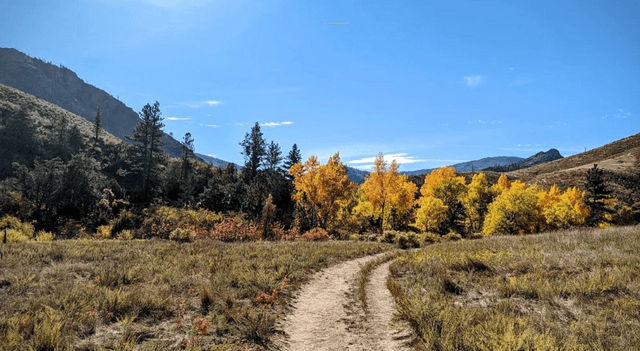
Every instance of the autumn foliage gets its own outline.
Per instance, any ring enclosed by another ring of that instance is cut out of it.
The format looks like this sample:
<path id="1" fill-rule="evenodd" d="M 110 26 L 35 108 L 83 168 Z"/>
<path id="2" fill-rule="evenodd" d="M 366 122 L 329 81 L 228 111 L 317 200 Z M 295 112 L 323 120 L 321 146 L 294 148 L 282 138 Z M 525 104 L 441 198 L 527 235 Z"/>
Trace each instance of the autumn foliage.
<path id="1" fill-rule="evenodd" d="M 311 215 L 316 226 L 334 232 L 341 229 L 349 231 L 378 230 L 395 230 L 412 226 L 420 230 L 440 234 L 473 235 L 526 234 L 549 230 L 556 230 L 583 225 L 590 212 L 584 201 L 585 193 L 575 188 L 570 188 L 564 191 L 556 186 L 546 189 L 535 185 L 529 186 L 518 180 L 512 182 L 503 174 L 492 187 L 483 173 L 475 174 L 469 184 L 451 167 L 436 169 L 426 176 L 418 193 L 416 185 L 398 172 L 399 165 L 394 161 L 388 164 L 381 153 L 376 157 L 373 170 L 358 189 L 349 179 L 337 153 L 324 165 L 319 164 L 318 159 L 312 155 L 304 164 L 298 163 L 290 168 L 295 188 L 294 200 Z"/>
<path id="2" fill-rule="evenodd" d="M 414 198 L 417 188 L 414 183 L 409 182 L 406 175 L 399 175 L 398 170 L 399 166 L 394 159 L 388 167 L 381 153 L 375 158 L 374 168 L 360 188 L 358 199 L 358 205 L 355 210 L 360 214 L 367 215 L 380 222 L 380 229 L 396 227 L 409 224 L 414 203 Z"/>

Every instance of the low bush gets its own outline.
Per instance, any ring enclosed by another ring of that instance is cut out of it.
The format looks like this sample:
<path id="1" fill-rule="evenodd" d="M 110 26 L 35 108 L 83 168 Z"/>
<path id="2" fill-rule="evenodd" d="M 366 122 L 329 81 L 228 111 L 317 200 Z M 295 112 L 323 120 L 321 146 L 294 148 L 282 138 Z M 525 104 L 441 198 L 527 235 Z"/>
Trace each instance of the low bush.
<path id="1" fill-rule="evenodd" d="M 7 242 L 25 242 L 34 239 L 34 228 L 33 224 L 21 222 L 18 218 L 8 215 L 0 219 L 0 235 L 3 241 L 6 230 Z"/>
<path id="2" fill-rule="evenodd" d="M 307 241 L 326 241 L 331 239 L 331 238 L 326 230 L 325 230 L 321 228 L 317 227 L 313 229 L 304 233 L 301 237 L 302 240 Z"/>

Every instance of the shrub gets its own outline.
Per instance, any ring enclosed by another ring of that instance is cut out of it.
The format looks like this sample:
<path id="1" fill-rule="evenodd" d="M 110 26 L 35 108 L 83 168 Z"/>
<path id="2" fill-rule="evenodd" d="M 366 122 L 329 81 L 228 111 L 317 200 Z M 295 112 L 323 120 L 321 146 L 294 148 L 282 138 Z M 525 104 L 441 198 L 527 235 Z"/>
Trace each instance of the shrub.
<path id="1" fill-rule="evenodd" d="M 397 244 L 399 248 L 404 249 L 414 248 L 418 248 L 420 247 L 420 243 L 418 239 L 414 233 L 403 233 L 396 236 L 396 244 Z"/>
<path id="2" fill-rule="evenodd" d="M 323 241 L 330 240 L 331 238 L 326 230 L 325 230 L 321 228 L 317 227 L 313 229 L 309 231 L 308 231 L 302 235 L 302 240 L 309 241 Z"/>
<path id="3" fill-rule="evenodd" d="M 245 220 L 240 217 L 233 217 L 222 220 L 220 223 L 216 224 L 210 232 L 211 237 L 225 242 L 248 241 L 254 241 L 262 239 L 262 230 L 256 224 L 251 221 Z"/>
<path id="4" fill-rule="evenodd" d="M 0 219 L 0 235 L 4 235 L 3 230 L 6 230 L 7 236 L 7 242 L 25 242 L 34 238 L 34 229 L 33 225 L 29 223 L 25 223 L 21 222 L 18 218 L 8 215 Z"/>
<path id="5" fill-rule="evenodd" d="M 298 226 L 294 226 L 288 230 L 287 234 L 283 236 L 283 240 L 292 241 L 297 241 L 301 240 L 300 228 Z"/>
<path id="6" fill-rule="evenodd" d="M 179 228 L 175 228 L 171 233 L 169 237 L 170 239 L 179 241 L 184 242 L 191 241 L 196 238 L 196 234 L 193 230 L 189 229 Z"/>
<path id="7" fill-rule="evenodd" d="M 420 236 L 420 240 L 425 244 L 431 244 L 440 242 L 442 240 L 441 236 L 431 232 L 428 232 L 421 235 Z"/>
<path id="8" fill-rule="evenodd" d="M 41 242 L 52 242 L 55 236 L 53 233 L 44 231 L 38 231 L 36 235 L 36 241 Z"/>
<path id="9" fill-rule="evenodd" d="M 70 239 L 82 237 L 87 237 L 86 228 L 81 225 L 75 220 L 68 220 L 67 222 L 58 228 L 58 236 L 66 239 Z"/>
<path id="10" fill-rule="evenodd" d="M 392 244 L 396 242 L 396 236 L 399 234 L 395 231 L 385 231 L 381 237 L 379 237 L 379 242 Z"/>
<path id="11" fill-rule="evenodd" d="M 96 232 L 95 237 L 98 239 L 107 239 L 111 238 L 111 234 L 112 230 L 111 226 L 105 225 L 101 225 L 103 226 L 98 226 Z"/>
<path id="12" fill-rule="evenodd" d="M 457 241 L 462 239 L 462 236 L 459 234 L 452 231 L 449 232 L 449 233 L 443 236 L 443 240 L 448 241 Z"/>

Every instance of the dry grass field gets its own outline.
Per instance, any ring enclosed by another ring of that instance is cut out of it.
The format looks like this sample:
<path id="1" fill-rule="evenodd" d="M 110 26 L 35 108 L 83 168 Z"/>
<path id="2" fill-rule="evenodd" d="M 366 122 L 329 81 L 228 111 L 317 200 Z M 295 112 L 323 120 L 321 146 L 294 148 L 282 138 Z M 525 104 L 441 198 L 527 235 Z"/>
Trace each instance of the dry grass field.
<path id="1" fill-rule="evenodd" d="M 276 321 L 285 311 L 292 294 L 311 272 L 339 261 L 393 249 L 391 245 L 374 243 L 340 242 L 225 243 L 209 240 L 199 240 L 192 243 L 180 243 L 169 241 L 70 240 L 45 243 L 32 242 L 7 244 L 2 247 L 3 257 L 0 262 L 0 350 L 212 350 L 261 349 L 268 345 L 270 336 L 275 332 Z"/>
<path id="2" fill-rule="evenodd" d="M 478 240 L 436 244 L 398 259 L 391 266 L 391 278 L 387 284 L 395 297 L 399 311 L 397 317 L 410 323 L 417 334 L 417 349 L 424 350 L 638 350 L 640 338 L 640 226 L 601 230 L 578 229 L 565 232 L 526 236 L 494 237 Z"/>

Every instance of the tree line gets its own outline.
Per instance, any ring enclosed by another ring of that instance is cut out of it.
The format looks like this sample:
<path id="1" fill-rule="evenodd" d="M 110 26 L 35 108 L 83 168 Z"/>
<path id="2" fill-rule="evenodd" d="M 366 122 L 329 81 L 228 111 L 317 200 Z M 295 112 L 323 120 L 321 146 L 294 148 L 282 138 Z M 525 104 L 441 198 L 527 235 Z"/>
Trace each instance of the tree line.
<path id="1" fill-rule="evenodd" d="M 82 135 L 77 127 L 61 120 L 53 138 L 42 140 L 32 122 L 33 107 L 25 106 L 18 111 L 0 110 L 0 218 L 10 215 L 35 225 L 36 229 L 54 232 L 70 237 L 77 235 L 77 226 L 93 232 L 102 226 L 141 227 L 149 208 L 159 205 L 180 208 L 200 209 L 228 216 L 239 216 L 260 226 L 265 238 L 274 237 L 273 230 L 294 228 L 298 234 L 319 227 L 339 237 L 370 231 L 399 230 L 427 231 L 443 235 L 453 232 L 466 236 L 476 234 L 521 234 L 587 224 L 596 225 L 613 221 L 614 200 L 609 198 L 600 170 L 595 167 L 587 173 L 587 192 L 572 188 L 562 191 L 555 186 L 549 189 L 526 185 L 518 181 L 509 182 L 503 174 L 497 184 L 489 185 L 483 173 L 475 174 L 469 184 L 451 168 L 439 168 L 426 176 L 419 186 L 398 172 L 399 165 L 394 161 L 388 164 L 381 153 L 377 157 L 372 171 L 362 185 L 358 186 L 348 178 L 346 168 L 337 153 L 322 165 L 314 155 L 304 162 L 296 143 L 286 156 L 275 141 L 266 141 L 257 122 L 239 143 L 245 165 L 239 170 L 233 165 L 214 167 L 195 158 L 195 142 L 189 132 L 182 139 L 182 156 L 178 159 L 168 157 L 162 150 L 163 120 L 158 102 L 144 105 L 139 113 L 140 121 L 125 143 L 105 143 L 101 137 L 102 112 L 98 107 L 91 135 Z"/>

